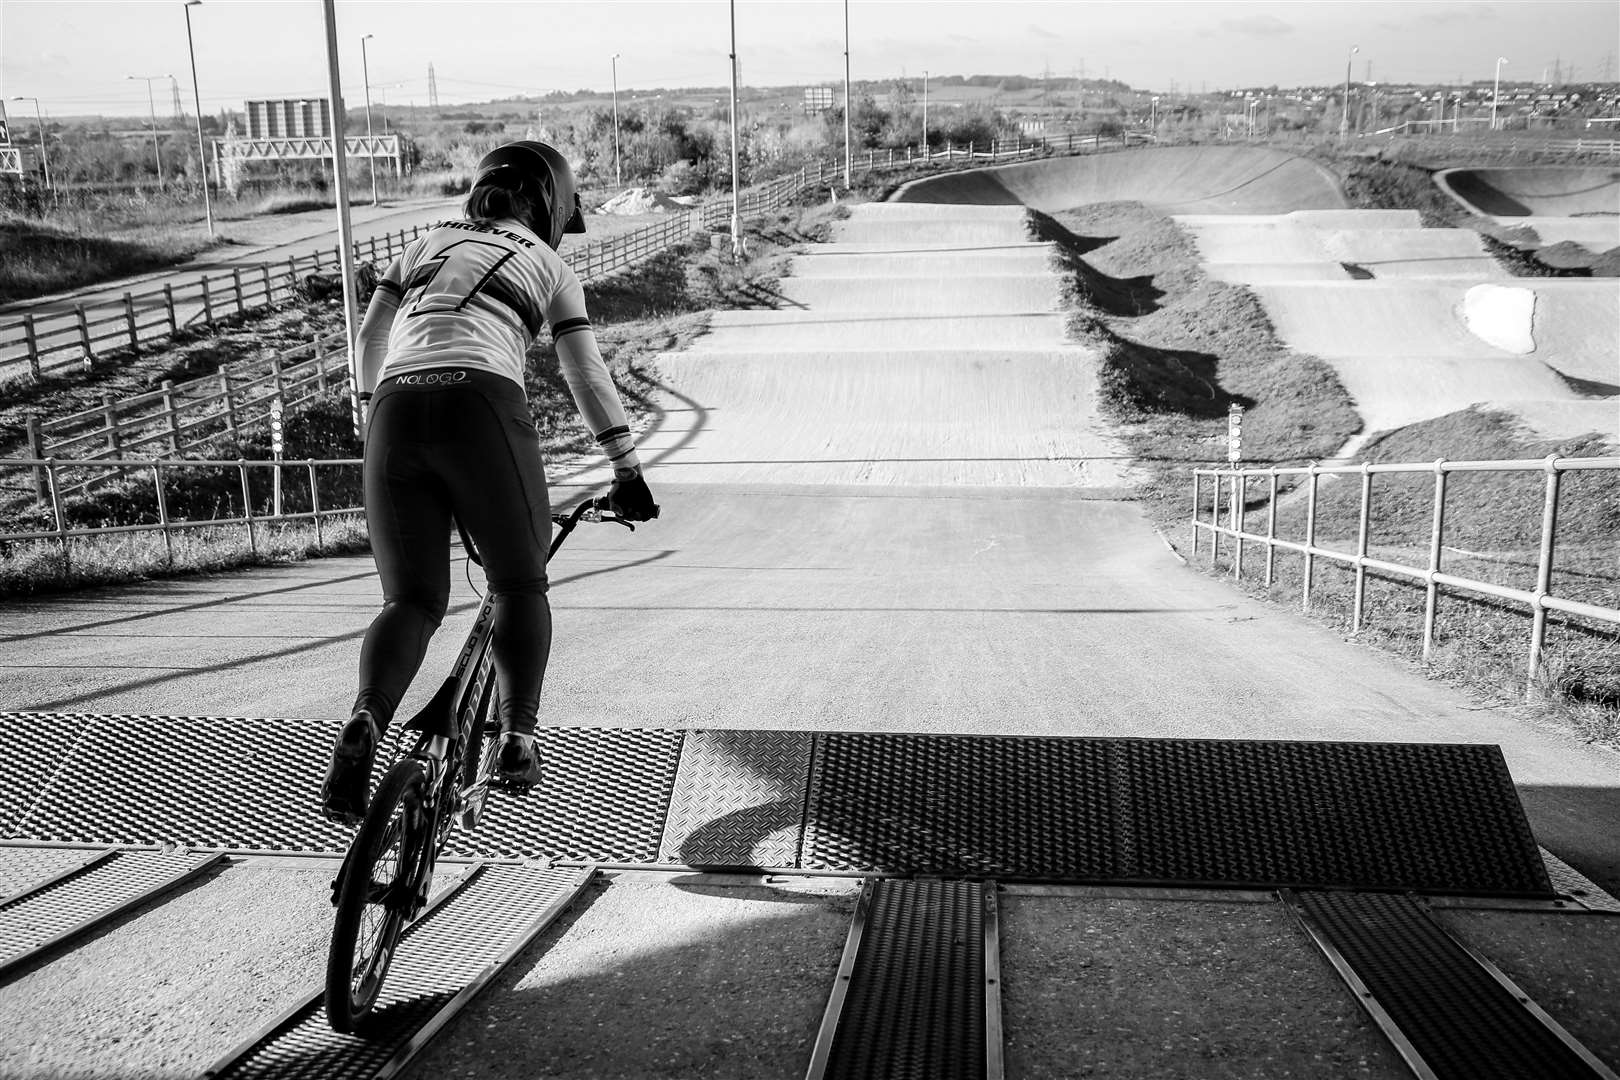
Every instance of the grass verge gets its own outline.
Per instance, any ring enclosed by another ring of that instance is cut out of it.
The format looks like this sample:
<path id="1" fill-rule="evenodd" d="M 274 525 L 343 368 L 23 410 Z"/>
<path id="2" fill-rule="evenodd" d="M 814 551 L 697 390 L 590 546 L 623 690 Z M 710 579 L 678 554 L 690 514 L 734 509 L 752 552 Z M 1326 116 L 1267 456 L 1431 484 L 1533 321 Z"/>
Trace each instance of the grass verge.
<path id="1" fill-rule="evenodd" d="M 158 228 L 132 238 L 111 238 L 87 234 L 25 218 L 9 217 L 0 220 L 0 246 L 7 254 L 0 262 L 0 302 L 23 300 L 167 267 L 182 262 L 216 245 L 209 238 L 170 233 Z"/>

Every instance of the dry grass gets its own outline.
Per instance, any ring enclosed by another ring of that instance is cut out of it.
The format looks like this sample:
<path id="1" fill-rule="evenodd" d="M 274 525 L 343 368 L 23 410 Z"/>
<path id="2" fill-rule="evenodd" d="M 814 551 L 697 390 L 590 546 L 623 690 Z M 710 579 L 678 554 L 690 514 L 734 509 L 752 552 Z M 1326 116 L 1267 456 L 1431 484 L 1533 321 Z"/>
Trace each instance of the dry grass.
<path id="1" fill-rule="evenodd" d="M 12 597 L 67 591 L 81 588 L 293 562 L 325 555 L 351 554 L 369 550 L 364 521 L 360 514 L 350 513 L 323 518 L 319 540 L 314 525 L 308 522 L 258 523 L 251 547 L 244 526 L 210 526 L 173 530 L 167 545 L 161 532 L 147 531 L 70 539 L 66 552 L 56 540 L 20 542 L 0 545 L 0 596 Z"/>

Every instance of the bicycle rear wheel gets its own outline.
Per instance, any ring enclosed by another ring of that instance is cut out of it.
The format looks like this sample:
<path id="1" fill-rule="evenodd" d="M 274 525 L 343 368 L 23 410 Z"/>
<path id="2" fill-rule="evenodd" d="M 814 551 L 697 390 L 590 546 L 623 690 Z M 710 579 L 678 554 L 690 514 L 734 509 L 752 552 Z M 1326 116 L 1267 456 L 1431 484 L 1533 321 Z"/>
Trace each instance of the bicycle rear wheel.
<path id="1" fill-rule="evenodd" d="M 423 806 L 427 776 L 419 761 L 407 758 L 393 766 L 384 777 L 344 863 L 328 960 L 325 1001 L 328 1023 L 338 1033 L 351 1033 L 375 1005 L 396 947 L 420 900 L 421 852 L 430 824 Z"/>

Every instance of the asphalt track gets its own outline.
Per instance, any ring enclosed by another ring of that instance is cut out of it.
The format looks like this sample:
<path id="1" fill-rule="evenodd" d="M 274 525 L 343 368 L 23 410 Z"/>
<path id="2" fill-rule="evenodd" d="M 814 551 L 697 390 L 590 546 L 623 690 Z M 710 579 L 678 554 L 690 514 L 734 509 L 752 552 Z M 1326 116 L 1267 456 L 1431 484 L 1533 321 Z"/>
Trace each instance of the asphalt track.
<path id="1" fill-rule="evenodd" d="M 1545 166 L 1489 169 L 1447 169 L 1435 173 L 1435 184 L 1468 211 L 1513 229 L 1512 241 L 1531 249 L 1568 242 L 1598 254 L 1620 246 L 1620 168 L 1596 166 Z"/>
<path id="2" fill-rule="evenodd" d="M 545 724 L 1488 743 L 1501 744 L 1541 843 L 1610 890 L 1620 890 L 1620 758 L 1453 689 L 1291 612 L 1260 603 L 1182 564 L 1117 487 L 1128 478 L 1107 425 L 1095 414 L 1092 358 L 1062 340 L 1051 284 L 1029 270 L 1046 249 L 1023 238 L 1021 209 L 966 215 L 962 240 L 943 227 L 960 208 L 858 208 L 832 243 L 805 251 L 784 291 L 796 307 L 726 316 L 688 351 L 661 357 L 653 423 L 641 440 L 664 516 L 636 531 L 582 528 L 551 568 L 557 634 L 543 704 Z M 677 880 L 675 888 L 616 883 L 588 900 L 453 1027 L 409 1075 L 800 1075 L 849 918 L 848 891 L 715 890 Z M 1013 901 L 1005 924 L 1011 1074 L 1034 1075 L 1074 1063 L 1127 1075 L 1401 1075 L 1319 960 L 1269 912 L 1224 905 L 1121 911 L 1118 931 L 1095 936 L 1102 914 Z M 359 556 L 8 603 L 0 644 L 5 709 L 340 718 L 350 701 L 359 640 L 379 601 L 371 560 Z M 0 1067 L 24 1075 L 191 1075 L 320 975 L 329 909 L 324 898 L 329 866 L 231 871 L 13 981 L 0 996 Z M 1120 1018 L 1088 1035 L 1038 1005 L 1053 983 L 1038 972 L 1042 952 L 1066 971 L 1101 962 Z M 457 559 L 451 613 L 430 649 L 429 671 L 446 669 L 477 604 Z M 559 498 L 602 483 L 600 468 L 557 467 Z M 890 307 L 867 303 L 854 279 L 884 293 Z M 1202 1072 L 1213 1031 L 1225 1060 Z M 404 706 L 421 704 L 434 681 L 425 675 Z"/>

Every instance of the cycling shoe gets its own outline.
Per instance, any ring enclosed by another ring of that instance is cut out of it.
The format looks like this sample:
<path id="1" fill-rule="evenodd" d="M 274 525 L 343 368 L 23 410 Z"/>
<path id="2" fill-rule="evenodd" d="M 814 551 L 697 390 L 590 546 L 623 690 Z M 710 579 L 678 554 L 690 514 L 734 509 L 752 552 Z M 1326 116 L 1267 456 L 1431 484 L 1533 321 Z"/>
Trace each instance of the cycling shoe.
<path id="1" fill-rule="evenodd" d="M 336 742 L 322 787 L 322 812 L 327 819 L 343 825 L 358 825 L 365 815 L 369 798 L 370 777 L 380 730 L 369 712 L 361 709 L 346 723 Z"/>
<path id="2" fill-rule="evenodd" d="M 493 785 L 514 794 L 525 794 L 542 780 L 542 769 L 534 744 L 534 735 L 503 731 L 497 744 L 494 774 L 492 778 Z"/>

